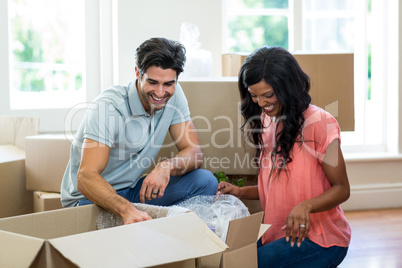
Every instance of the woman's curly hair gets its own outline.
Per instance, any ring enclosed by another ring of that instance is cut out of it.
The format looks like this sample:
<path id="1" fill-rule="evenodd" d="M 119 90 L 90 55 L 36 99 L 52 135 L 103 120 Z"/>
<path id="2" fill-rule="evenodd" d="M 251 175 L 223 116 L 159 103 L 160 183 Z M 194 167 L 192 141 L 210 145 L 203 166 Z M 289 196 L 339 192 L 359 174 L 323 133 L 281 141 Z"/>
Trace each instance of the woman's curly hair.
<path id="1" fill-rule="evenodd" d="M 264 123 L 261 116 L 263 110 L 258 104 L 254 103 L 248 91 L 248 87 L 258 83 L 263 80 L 273 88 L 278 100 L 282 106 L 281 114 L 277 122 L 278 123 L 275 132 L 275 140 L 274 149 L 271 156 L 272 163 L 271 176 L 277 167 L 276 176 L 284 169 L 286 165 L 292 161 L 291 155 L 291 151 L 295 143 L 302 141 L 301 131 L 305 120 L 303 113 L 308 107 L 311 101 L 309 93 L 310 87 L 310 80 L 307 74 L 305 74 L 294 57 L 286 50 L 280 47 L 268 47 L 264 46 L 256 50 L 246 58 L 239 72 L 239 80 L 238 84 L 241 101 L 241 113 L 245 120 L 241 130 L 243 131 L 245 138 L 249 139 L 256 147 L 255 159 L 259 159 L 264 150 L 264 146 L 262 136 Z M 277 128 L 282 124 L 282 129 Z M 262 165 L 258 160 L 257 165 Z"/>

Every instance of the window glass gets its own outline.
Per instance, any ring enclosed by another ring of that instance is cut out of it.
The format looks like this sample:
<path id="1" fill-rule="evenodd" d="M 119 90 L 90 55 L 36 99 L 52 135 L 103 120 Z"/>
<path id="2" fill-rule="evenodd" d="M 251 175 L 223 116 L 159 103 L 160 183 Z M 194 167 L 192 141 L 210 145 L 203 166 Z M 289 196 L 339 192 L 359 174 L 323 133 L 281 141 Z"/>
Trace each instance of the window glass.
<path id="1" fill-rule="evenodd" d="M 262 0 L 264 1 L 258 0 L 227 0 L 228 8 L 259 8 L 257 9 L 266 8 L 272 8 L 279 9 L 283 8 L 287 9 L 288 7 L 288 0 Z"/>
<path id="2" fill-rule="evenodd" d="M 353 9 L 353 4 L 354 6 L 353 0 L 324 0 L 326 1 L 320 0 L 303 0 L 303 4 L 306 10 L 310 11 L 331 10 L 348 10 Z"/>
<path id="3" fill-rule="evenodd" d="M 85 71 L 85 36 L 84 1 L 76 0 L 9 0 L 10 74 L 11 87 L 10 92 L 10 109 L 62 108 L 69 107 L 80 101 L 85 101 L 85 90 L 84 85 Z"/>
<path id="4" fill-rule="evenodd" d="M 303 29 L 304 34 L 303 39 L 303 49 L 309 51 L 329 51 L 333 52 L 340 51 L 345 51 L 352 52 L 354 44 L 354 37 L 353 39 L 354 31 L 353 18 L 308 18 L 304 20 Z"/>
<path id="5" fill-rule="evenodd" d="M 229 52 L 251 52 L 257 48 L 265 45 L 272 46 L 278 46 L 288 48 L 288 19 L 284 16 L 231 16 L 228 21 L 229 34 L 229 38 L 227 39 Z"/>

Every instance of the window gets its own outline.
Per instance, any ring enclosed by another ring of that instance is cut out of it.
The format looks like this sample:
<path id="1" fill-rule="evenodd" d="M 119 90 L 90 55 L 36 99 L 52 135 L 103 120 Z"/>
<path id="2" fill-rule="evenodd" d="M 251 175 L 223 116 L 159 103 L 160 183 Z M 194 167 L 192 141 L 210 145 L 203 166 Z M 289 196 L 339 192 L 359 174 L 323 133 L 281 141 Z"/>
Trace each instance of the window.
<path id="1" fill-rule="evenodd" d="M 231 53 L 236 52 L 250 52 L 257 48 L 268 44 L 272 46 L 280 46 L 288 49 L 289 21 L 291 18 L 291 11 L 287 0 L 266 1 L 244 0 L 226 0 L 227 8 L 227 37 L 226 44 L 227 52 Z"/>
<path id="2" fill-rule="evenodd" d="M 386 137 L 386 131 L 394 131 L 385 119 L 386 110 L 385 100 L 397 91 L 388 89 L 390 84 L 387 70 L 392 70 L 391 64 L 397 64 L 387 53 L 389 47 L 398 41 L 391 32 L 393 26 L 397 20 L 392 23 L 392 11 L 395 7 L 394 1 L 370 0 L 357 1 L 351 0 L 278 0 L 274 1 L 242 0 L 226 0 L 226 39 L 224 43 L 224 53 L 248 53 L 263 45 L 280 46 L 292 51 L 300 50 L 314 53 L 329 52 L 354 52 L 355 64 L 355 131 L 351 132 L 342 132 L 343 145 L 347 151 L 352 151 L 357 149 L 361 151 L 386 151 L 386 144 L 390 142 Z"/>
<path id="3" fill-rule="evenodd" d="M 35 116 L 40 118 L 40 132 L 62 132 L 67 128 L 77 129 L 83 115 L 82 108 L 88 102 L 94 99 L 100 92 L 101 84 L 111 77 L 108 72 L 101 77 L 100 58 L 101 50 L 100 23 L 107 22 L 106 17 L 101 20 L 100 1 L 94 0 L 0 0 L 0 64 L 0 113 L 21 116 Z M 74 118 L 73 122 L 66 122 L 68 116 Z M 106 35 L 105 39 L 110 40 Z"/>
<path id="4" fill-rule="evenodd" d="M 85 62 L 85 31 L 84 2 L 79 0 L 9 0 L 9 19 L 10 31 L 9 35 L 10 59 L 10 103 L 11 109 L 59 108 L 70 107 L 80 101 L 85 101 Z"/>
<path id="5" fill-rule="evenodd" d="M 353 51 L 354 43 L 354 0 L 334 0 L 328 1 L 304 0 L 302 13 L 303 15 L 302 27 L 303 39 L 303 50 L 312 51 L 328 51 L 332 52 L 337 51 Z"/>

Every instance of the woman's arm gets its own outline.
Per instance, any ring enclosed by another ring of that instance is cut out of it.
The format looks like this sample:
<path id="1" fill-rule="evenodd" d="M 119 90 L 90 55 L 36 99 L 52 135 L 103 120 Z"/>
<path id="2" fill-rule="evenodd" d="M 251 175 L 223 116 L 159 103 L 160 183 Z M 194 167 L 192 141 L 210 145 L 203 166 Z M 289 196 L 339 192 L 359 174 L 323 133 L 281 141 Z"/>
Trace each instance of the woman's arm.
<path id="1" fill-rule="evenodd" d="M 218 189 L 217 194 L 230 194 L 235 196 L 240 199 L 244 199 L 259 200 L 258 187 L 257 185 L 253 186 L 249 186 L 239 187 L 227 182 L 220 182 L 218 186 Z"/>
<path id="2" fill-rule="evenodd" d="M 288 216 L 286 226 L 286 236 L 288 241 L 290 234 L 292 237 L 291 242 L 291 246 L 294 245 L 297 233 L 300 232 L 299 234 L 298 247 L 300 244 L 308 234 L 310 226 L 310 222 L 309 217 L 310 213 L 315 213 L 329 210 L 339 205 L 347 200 L 350 195 L 350 187 L 347 175 L 345 163 L 338 138 L 327 147 L 324 159 L 322 165 L 325 174 L 329 181 L 331 188 L 320 195 L 316 197 L 302 202 L 295 207 Z"/>

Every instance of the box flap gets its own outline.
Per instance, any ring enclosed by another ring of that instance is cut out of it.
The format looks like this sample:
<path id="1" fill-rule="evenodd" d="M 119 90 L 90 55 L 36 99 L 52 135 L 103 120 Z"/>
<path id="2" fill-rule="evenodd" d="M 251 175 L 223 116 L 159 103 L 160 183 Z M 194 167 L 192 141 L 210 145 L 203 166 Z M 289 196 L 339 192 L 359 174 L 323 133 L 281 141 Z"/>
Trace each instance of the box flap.
<path id="1" fill-rule="evenodd" d="M 258 237 L 259 232 L 262 219 L 264 212 L 259 212 L 247 217 L 234 220 L 230 221 L 229 224 L 227 236 L 226 243 L 229 247 L 229 250 L 233 250 L 256 242 Z"/>
<path id="2" fill-rule="evenodd" d="M 96 220 L 99 213 L 99 208 L 95 205 L 90 205 L 81 207 L 67 208 L 44 212 L 30 214 L 0 219 L 0 230 L 16 233 L 29 236 L 32 236 L 43 239 L 48 239 L 96 230 Z"/>
<path id="3" fill-rule="evenodd" d="M 61 195 L 60 193 L 50 192 L 38 191 L 34 191 L 34 193 L 37 198 L 44 199 L 54 199 L 59 198 L 60 200 Z"/>
<path id="4" fill-rule="evenodd" d="M 220 267 L 225 268 L 245 268 L 243 267 L 252 268 L 258 268 L 257 253 L 257 245 L 256 243 L 252 243 L 247 246 L 233 250 L 229 252 L 225 252 L 222 258 L 222 263 Z"/>
<path id="5" fill-rule="evenodd" d="M 145 267 L 165 264 L 209 255 L 225 251 L 227 247 L 205 224 L 195 213 L 191 212 L 185 214 L 143 222 L 127 225 L 65 237 L 48 240 L 58 251 L 75 264 L 81 267 L 111 267 L 116 266 L 116 259 L 119 267 Z M 82 249 L 85 249 L 85 254 L 82 254 Z"/>
<path id="6" fill-rule="evenodd" d="M 261 224 L 259 232 L 257 242 L 264 234 L 271 226 L 270 224 Z"/>
<path id="7" fill-rule="evenodd" d="M 12 233 L 0 230 L 0 252 L 2 252 L 0 260 L 0 267 L 28 267 L 31 265 L 44 243 L 45 240 L 26 236 Z M 12 254 L 3 254 L 7 252 Z"/>

